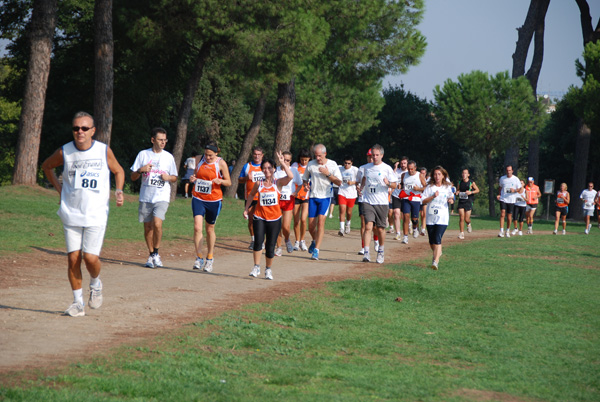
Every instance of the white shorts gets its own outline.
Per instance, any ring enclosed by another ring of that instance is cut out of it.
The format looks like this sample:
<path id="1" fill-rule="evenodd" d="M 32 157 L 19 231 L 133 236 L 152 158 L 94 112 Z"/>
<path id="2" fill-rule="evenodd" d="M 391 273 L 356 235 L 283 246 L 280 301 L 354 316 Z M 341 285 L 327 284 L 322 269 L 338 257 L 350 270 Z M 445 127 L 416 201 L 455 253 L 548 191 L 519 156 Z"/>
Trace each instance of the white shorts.
<path id="1" fill-rule="evenodd" d="M 63 225 L 67 250 L 67 254 L 76 251 L 81 250 L 85 253 L 99 256 L 102 248 L 106 226 L 80 227 Z"/>
<path id="2" fill-rule="evenodd" d="M 594 209 L 583 209 L 583 212 L 584 216 L 593 216 L 594 214 Z"/>

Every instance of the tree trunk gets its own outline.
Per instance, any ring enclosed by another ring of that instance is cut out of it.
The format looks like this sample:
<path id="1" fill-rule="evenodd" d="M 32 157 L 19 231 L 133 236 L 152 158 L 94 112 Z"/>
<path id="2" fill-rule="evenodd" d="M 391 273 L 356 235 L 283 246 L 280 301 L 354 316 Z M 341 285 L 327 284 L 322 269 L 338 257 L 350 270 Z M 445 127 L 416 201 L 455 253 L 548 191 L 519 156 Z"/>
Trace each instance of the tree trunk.
<path id="1" fill-rule="evenodd" d="M 496 216 L 495 211 L 495 203 L 496 199 L 495 186 L 495 178 L 494 176 L 492 156 L 491 152 L 488 152 L 486 156 L 487 168 L 488 193 L 489 207 L 489 214 L 492 218 Z"/>
<path id="2" fill-rule="evenodd" d="M 531 139 L 529 143 L 528 166 L 528 176 L 533 177 L 536 183 L 538 183 L 539 169 L 539 158 L 540 144 L 539 135 L 537 135 Z"/>
<path id="3" fill-rule="evenodd" d="M 173 155 L 176 166 L 181 166 L 181 162 L 183 155 L 183 151 L 186 141 L 188 124 L 193 102 L 202 76 L 204 67 L 212 46 L 212 42 L 205 42 L 202 46 L 198 54 L 195 65 L 184 90 L 184 94 L 179 111 L 177 125 L 175 143 L 173 150 Z M 175 199 L 177 191 L 177 182 L 171 185 L 171 200 Z"/>
<path id="4" fill-rule="evenodd" d="M 30 30 L 30 54 L 19 126 L 19 133 L 15 158 L 15 166 L 13 174 L 13 184 L 17 185 L 21 184 L 34 185 L 36 182 L 41 134 L 47 86 L 50 69 L 52 47 L 54 32 L 56 24 L 57 0 L 34 0 Z"/>
<path id="5" fill-rule="evenodd" d="M 114 48 L 112 24 L 112 0 L 95 0 L 94 15 L 95 55 L 95 83 L 94 106 L 94 118 L 96 129 L 95 138 L 100 141 L 110 145 L 112 128 L 113 112 L 113 85 L 114 81 L 113 60 Z"/>
<path id="6" fill-rule="evenodd" d="M 570 193 L 571 195 L 571 203 L 569 207 L 570 217 L 577 220 L 583 219 L 583 214 L 581 202 L 579 195 L 582 189 L 586 188 L 587 170 L 591 132 L 590 128 L 584 123 L 583 119 L 580 119 L 578 123 L 578 129 L 576 141 L 573 176 Z"/>
<path id="7" fill-rule="evenodd" d="M 295 78 L 286 83 L 280 83 L 278 86 L 277 113 L 278 121 L 274 146 L 274 153 L 277 151 L 289 151 L 291 146 L 294 123 L 295 103 Z"/>
<path id="8" fill-rule="evenodd" d="M 238 185 L 238 179 L 242 168 L 247 160 L 249 160 L 252 148 L 260 130 L 264 114 L 268 92 L 268 89 L 264 89 L 261 94 L 257 102 L 252 122 L 245 135 L 242 146 L 235 165 L 231 173 L 232 185 L 225 190 L 225 196 L 230 197 L 234 197 L 237 191 Z"/>
<path id="9" fill-rule="evenodd" d="M 581 24 L 584 47 L 587 43 L 596 41 L 600 39 L 600 18 L 595 29 L 593 28 L 592 21 L 589 4 L 588 4 L 587 0 L 575 0 L 580 10 L 580 20 Z"/>

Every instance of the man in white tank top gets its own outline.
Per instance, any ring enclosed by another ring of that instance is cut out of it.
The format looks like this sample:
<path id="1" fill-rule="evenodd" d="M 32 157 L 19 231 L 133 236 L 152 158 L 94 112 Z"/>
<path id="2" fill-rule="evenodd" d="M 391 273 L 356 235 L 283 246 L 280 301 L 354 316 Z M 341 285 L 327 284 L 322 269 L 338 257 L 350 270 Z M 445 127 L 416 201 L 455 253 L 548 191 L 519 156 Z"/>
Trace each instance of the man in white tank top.
<path id="1" fill-rule="evenodd" d="M 99 256 L 103 241 L 107 219 L 110 190 L 110 172 L 114 173 L 116 185 L 116 206 L 123 206 L 124 171 L 116 159 L 111 149 L 105 144 L 92 139 L 95 132 L 93 117 L 85 112 L 78 112 L 73 119 L 73 129 L 74 141 L 67 144 L 57 150 L 43 162 L 42 168 L 49 181 L 61 196 L 60 207 L 58 213 L 63 223 L 68 256 L 68 276 L 74 296 L 74 302 L 64 313 L 70 316 L 85 316 L 83 299 L 81 261 L 83 260 L 90 275 L 90 289 L 89 308 L 99 308 L 102 304 L 102 283 L 99 277 L 101 267 Z M 59 182 L 54 171 L 58 166 L 63 166 L 63 184 Z"/>

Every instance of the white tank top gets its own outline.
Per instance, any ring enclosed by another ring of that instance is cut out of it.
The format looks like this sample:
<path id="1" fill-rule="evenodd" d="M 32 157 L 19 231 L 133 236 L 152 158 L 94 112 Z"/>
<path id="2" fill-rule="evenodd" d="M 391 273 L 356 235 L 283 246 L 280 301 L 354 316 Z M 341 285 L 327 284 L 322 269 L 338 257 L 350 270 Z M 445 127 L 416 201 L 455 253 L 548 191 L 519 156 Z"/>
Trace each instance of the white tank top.
<path id="1" fill-rule="evenodd" d="M 413 175 L 408 174 L 407 172 L 404 176 L 404 188 L 406 193 L 409 194 L 414 193 L 412 194 L 416 195 L 420 197 L 422 191 L 420 191 L 414 190 L 414 187 L 422 187 L 422 184 L 420 180 L 420 175 L 417 171 L 417 173 Z"/>
<path id="2" fill-rule="evenodd" d="M 107 162 L 107 145 L 98 141 L 93 141 L 92 146 L 86 151 L 79 151 L 72 141 L 62 147 L 64 161 L 63 166 L 63 180 L 61 196 L 61 202 L 58 213 L 64 225 L 81 227 L 100 226 L 106 225 L 109 208 L 110 182 L 110 172 Z"/>

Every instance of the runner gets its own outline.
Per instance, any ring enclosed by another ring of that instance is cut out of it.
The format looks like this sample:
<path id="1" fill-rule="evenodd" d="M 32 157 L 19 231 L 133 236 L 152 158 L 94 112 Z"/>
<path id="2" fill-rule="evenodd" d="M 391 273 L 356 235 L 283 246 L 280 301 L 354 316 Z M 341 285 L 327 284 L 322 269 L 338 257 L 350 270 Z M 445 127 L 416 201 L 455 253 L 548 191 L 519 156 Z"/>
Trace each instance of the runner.
<path id="1" fill-rule="evenodd" d="M 525 217 L 526 207 L 526 203 L 525 184 L 521 179 L 521 187 L 515 195 L 514 216 L 513 223 L 514 221 L 514 229 L 512 233 L 513 236 L 517 234 L 522 237 L 523 233 L 522 230 Z"/>
<path id="2" fill-rule="evenodd" d="M 141 184 L 139 197 L 138 220 L 144 224 L 144 236 L 149 252 L 149 256 L 145 265 L 149 268 L 162 267 L 163 265 L 159 252 L 162 237 L 163 223 L 169 206 L 171 195 L 171 183 L 176 183 L 178 177 L 177 166 L 171 153 L 164 149 L 168 140 L 166 130 L 160 127 L 152 129 L 151 138 L 152 148 L 140 151 L 131 167 L 131 180 L 135 181 L 141 177 Z"/>
<path id="3" fill-rule="evenodd" d="M 276 179 L 274 174 L 275 170 L 275 163 L 269 159 L 263 159 L 261 165 L 261 169 L 264 175 L 264 179 L 255 183 L 247 198 L 244 213 L 244 217 L 248 219 L 248 216 L 254 196 L 257 194 L 259 199 L 254 210 L 254 216 L 253 223 L 255 238 L 253 253 L 254 265 L 249 275 L 257 278 L 260 274 L 260 260 L 262 252 L 262 244 L 265 243 L 265 254 L 266 258 L 265 279 L 273 280 L 272 269 L 271 269 L 275 253 L 275 247 L 282 225 L 282 215 L 280 205 L 281 189 L 293 179 L 293 173 L 286 162 L 282 153 L 278 151 L 276 154 L 280 165 L 286 173 L 286 176 Z"/>
<path id="4" fill-rule="evenodd" d="M 597 207 L 597 213 L 598 227 L 600 230 L 600 191 L 599 193 L 598 191 L 595 199 L 595 203 Z"/>
<path id="5" fill-rule="evenodd" d="M 191 156 L 187 158 L 184 164 L 186 171 L 182 181 L 184 185 L 184 198 L 189 198 L 190 190 L 189 179 L 194 173 L 197 162 L 196 157 L 199 154 L 193 150 Z"/>
<path id="6" fill-rule="evenodd" d="M 594 202 L 596 198 L 597 192 L 594 188 L 594 182 L 588 182 L 588 188 L 583 190 L 581 194 L 580 193 L 580 198 L 583 202 L 583 211 L 585 218 L 585 226 L 586 224 L 585 234 L 589 234 L 591 227 L 591 218 L 594 214 Z"/>
<path id="7" fill-rule="evenodd" d="M 263 149 L 257 145 L 252 151 L 252 160 L 243 166 L 237 183 L 245 184 L 245 199 L 247 199 L 249 194 L 254 186 L 255 183 L 265 178 L 261 170 L 261 164 L 263 157 Z M 253 220 L 253 211 L 257 201 L 256 196 L 251 204 L 248 222 L 248 229 L 251 237 L 251 241 L 247 249 L 253 250 L 254 246 L 254 236 L 252 220 Z"/>
<path id="8" fill-rule="evenodd" d="M 389 165 L 383 162 L 384 148 L 380 145 L 376 144 L 371 149 L 373 162 L 364 166 L 361 181 L 361 193 L 364 194 L 363 199 L 363 207 L 365 224 L 364 239 L 364 253 L 363 262 L 370 262 L 370 258 L 369 245 L 372 231 L 375 225 L 379 240 L 379 244 L 377 252 L 376 262 L 380 264 L 384 263 L 385 229 L 387 225 L 387 217 L 389 208 L 388 193 L 388 188 L 397 188 L 397 176 Z"/>
<path id="9" fill-rule="evenodd" d="M 366 227 L 364 216 L 364 206 L 363 202 L 364 196 L 360 188 L 360 184 L 364 175 L 364 167 L 373 162 L 372 156 L 372 152 L 370 148 L 366 154 L 367 164 L 361 165 L 358 170 L 357 175 L 357 183 L 356 185 L 358 197 L 357 200 L 358 204 L 359 216 L 361 220 L 361 227 L 360 231 L 361 235 L 361 248 L 358 253 L 360 255 L 364 255 L 365 245 L 365 240 L 364 234 Z M 378 242 L 379 241 L 375 240 L 375 249 L 377 252 L 378 246 Z M 370 241 L 366 245 L 370 245 Z"/>
<path id="10" fill-rule="evenodd" d="M 513 169 L 511 165 L 505 167 L 506 174 L 499 179 L 499 194 L 497 198 L 500 202 L 501 213 L 500 218 L 500 231 L 497 237 L 504 237 L 504 224 L 505 216 L 507 219 L 507 226 L 506 237 L 510 238 L 510 230 L 514 209 L 515 195 L 521 186 L 519 178 L 513 175 Z"/>
<path id="11" fill-rule="evenodd" d="M 101 307 L 103 300 L 103 285 L 99 277 L 101 269 L 100 254 L 104 237 L 109 210 L 110 182 L 110 171 L 114 174 L 116 187 L 115 194 L 117 207 L 122 206 L 124 201 L 123 190 L 125 174 L 110 148 L 105 144 L 92 139 L 95 132 L 93 117 L 86 112 L 77 112 L 72 121 L 73 141 L 58 149 L 42 163 L 42 168 L 50 183 L 60 195 L 60 205 L 58 214 L 63 224 L 67 251 L 68 277 L 73 292 L 74 300 L 64 314 L 74 317 L 85 316 L 83 296 L 81 263 L 83 259 L 90 276 L 90 295 L 88 303 L 90 308 L 95 309 Z M 62 184 L 58 181 L 54 169 L 63 165 Z"/>
<path id="12" fill-rule="evenodd" d="M 281 188 L 280 201 L 280 208 L 282 212 L 282 226 L 280 234 L 277 240 L 277 246 L 275 250 L 275 256 L 282 256 L 282 246 L 281 248 L 282 239 L 285 243 L 287 252 L 292 253 L 294 249 L 290 239 L 291 229 L 291 223 L 293 218 L 293 214 L 295 199 L 294 194 L 296 190 L 296 186 L 302 186 L 302 179 L 299 173 L 296 169 L 291 169 L 294 178 L 291 181 Z M 288 176 L 286 172 L 280 164 L 275 173 L 275 180 L 281 179 Z M 292 159 L 292 154 L 288 151 L 281 152 L 282 153 L 286 166 L 290 167 Z"/>
<path id="13" fill-rule="evenodd" d="M 358 168 L 353 165 L 353 158 L 347 155 L 344 159 L 344 165 L 342 170 L 341 168 L 342 183 L 339 187 L 338 199 L 340 228 L 338 234 L 340 237 L 350 233 L 351 227 L 352 210 L 357 198 L 357 188 L 356 190 Z"/>
<path id="14" fill-rule="evenodd" d="M 403 216 L 402 211 L 402 203 L 400 194 L 402 190 L 399 185 L 392 193 L 392 204 L 394 220 L 394 226 L 396 233 L 395 240 L 402 240 L 403 238 L 401 231 L 401 220 Z M 400 160 L 394 164 L 394 172 L 396 173 L 398 182 L 401 182 L 401 178 L 404 173 L 408 172 L 408 157 L 402 156 Z"/>
<path id="15" fill-rule="evenodd" d="M 542 195 L 538 186 L 534 184 L 534 178 L 529 176 L 528 182 L 525 188 L 525 197 L 527 205 L 526 208 L 526 213 L 527 223 L 528 227 L 527 234 L 533 234 L 533 222 L 535 213 L 539 200 Z"/>
<path id="16" fill-rule="evenodd" d="M 426 232 L 426 215 L 427 205 L 422 203 L 421 202 L 420 210 L 421 228 L 420 232 L 421 236 L 425 236 Z M 428 185 L 430 179 L 427 168 L 423 167 L 422 166 L 419 170 L 421 175 L 422 175 Z"/>
<path id="17" fill-rule="evenodd" d="M 452 185 L 448 180 L 448 173 L 443 167 L 438 166 L 433 169 L 431 178 L 422 195 L 424 204 L 428 204 L 426 221 L 430 247 L 433 252 L 433 257 L 431 265 L 432 269 L 437 270 L 442 252 L 442 238 L 449 222 L 449 211 L 448 204 L 454 203 L 454 195 L 452 191 Z"/>
<path id="18" fill-rule="evenodd" d="M 562 228 L 563 226 L 562 234 L 565 235 L 566 233 L 566 218 L 568 214 L 568 206 L 570 203 L 570 196 L 566 183 L 561 183 L 560 187 L 560 191 L 557 192 L 556 206 L 556 210 L 555 214 L 556 218 L 555 223 L 555 228 L 553 232 L 554 236 L 557 234 L 560 218 L 562 218 Z"/>
<path id="19" fill-rule="evenodd" d="M 213 256 L 216 239 L 215 227 L 216 221 L 221 210 L 223 197 L 222 186 L 231 186 L 231 180 L 228 167 L 225 161 L 218 156 L 219 150 L 215 142 L 210 142 L 205 146 L 204 155 L 196 167 L 195 172 L 190 178 L 190 182 L 194 184 L 192 195 L 192 210 L 194 218 L 194 241 L 196 256 L 193 266 L 193 270 L 201 270 L 212 273 L 214 260 Z M 206 259 L 203 258 L 202 249 L 203 230 L 204 222 L 206 222 L 206 232 L 207 254 Z"/>
<path id="20" fill-rule="evenodd" d="M 296 240 L 294 246 L 294 251 L 307 251 L 308 249 L 304 239 L 306 234 L 309 205 L 308 201 L 309 195 L 303 185 L 301 185 L 296 187 L 296 191 L 294 201 L 294 232 Z M 297 170 L 301 178 L 304 173 L 310 159 L 310 152 L 306 149 L 300 149 L 297 160 L 292 166 L 292 170 Z"/>
<path id="21" fill-rule="evenodd" d="M 408 171 L 401 175 L 400 184 L 403 190 L 400 193 L 402 213 L 403 213 L 403 232 L 404 234 L 402 244 L 408 244 L 408 235 L 410 230 L 408 222 L 412 222 L 413 239 L 419 236 L 418 222 L 421 202 L 421 195 L 426 185 L 426 181 L 417 170 L 415 161 L 410 160 L 407 165 Z"/>
<path id="22" fill-rule="evenodd" d="M 326 148 L 323 144 L 317 144 L 314 148 L 315 159 L 309 162 L 303 176 L 304 187 L 309 193 L 309 232 L 313 239 L 308 250 L 311 255 L 311 259 L 315 260 L 319 260 L 319 252 L 325 229 L 325 222 L 329 208 L 330 200 L 333 193 L 333 183 L 341 185 L 342 177 L 338 165 L 335 161 L 326 158 L 327 153 Z"/>
<path id="23" fill-rule="evenodd" d="M 480 193 L 476 183 L 470 180 L 470 174 L 469 170 L 465 168 L 462 172 L 462 180 L 458 182 L 456 188 L 457 190 L 455 194 L 459 199 L 457 208 L 459 215 L 459 233 L 458 238 L 462 240 L 464 237 L 464 232 L 465 222 L 467 225 L 467 232 L 472 233 L 471 219 L 471 215 L 475 194 Z"/>

